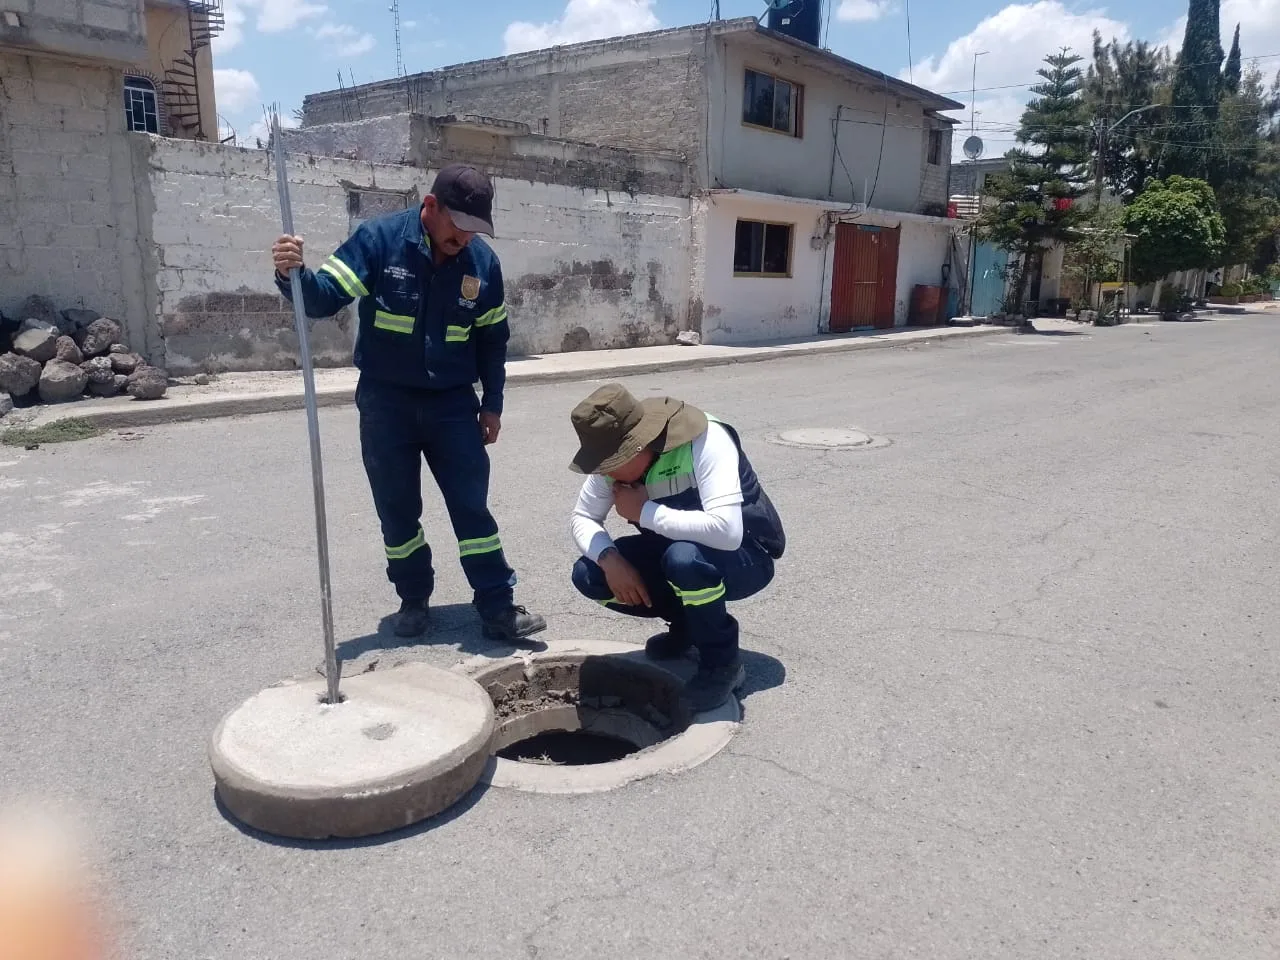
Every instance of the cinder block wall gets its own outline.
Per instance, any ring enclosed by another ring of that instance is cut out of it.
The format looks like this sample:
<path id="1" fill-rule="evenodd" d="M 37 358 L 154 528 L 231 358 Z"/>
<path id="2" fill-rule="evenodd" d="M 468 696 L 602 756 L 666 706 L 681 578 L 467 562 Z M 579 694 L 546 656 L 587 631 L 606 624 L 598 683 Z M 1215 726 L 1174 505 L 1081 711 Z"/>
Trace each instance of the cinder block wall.
<path id="1" fill-rule="evenodd" d="M 949 181 L 953 133 L 951 125 L 935 122 L 934 128 L 942 132 L 941 165 L 930 165 L 928 161 L 928 126 L 924 139 L 924 155 L 922 159 L 923 181 L 920 202 L 915 212 L 922 212 L 931 205 L 941 205 L 945 207 L 949 198 Z"/>
<path id="2" fill-rule="evenodd" d="M 668 343 L 690 324 L 691 221 L 688 198 L 639 194 L 632 196 L 570 186 L 496 178 L 496 226 L 512 328 L 511 353 L 524 354 Z M 138 162 L 140 192 L 149 197 L 149 227 L 156 258 L 154 310 L 163 363 L 172 371 L 290 369 L 298 363 L 291 311 L 273 285 L 269 249 L 280 228 L 274 172 L 266 152 L 199 143 L 134 136 L 147 152 Z M 308 263 L 314 267 L 348 236 L 356 221 L 373 213 L 417 203 L 435 171 L 408 166 L 385 166 L 319 157 L 292 164 L 289 175 L 296 228 L 306 239 Z M 349 364 L 355 331 L 350 313 L 316 324 L 311 342 L 319 365 Z"/>
<path id="3" fill-rule="evenodd" d="M 535 134 L 644 151 L 670 150 L 691 158 L 700 157 L 707 130 L 705 79 L 707 33 L 701 28 L 682 28 L 482 61 L 348 89 L 308 95 L 304 101 L 304 126 L 356 120 L 407 112 L 427 115 L 472 114 L 527 123 Z"/>
<path id="4" fill-rule="evenodd" d="M 121 62 L 140 62 L 147 58 L 142 0 L 0 0 L 0 12 L 11 12 L 17 15 L 17 25 L 0 16 L 0 47 L 17 47 L 36 52 Z"/>
<path id="5" fill-rule="evenodd" d="M 120 319 L 134 348 L 146 354 L 159 345 L 148 313 L 141 262 L 145 262 L 145 245 L 140 242 L 140 200 L 135 189 L 129 138 L 124 129 L 120 71 L 115 68 L 84 66 L 56 59 L 0 51 L 0 309 L 11 315 L 29 294 L 49 296 L 60 308 L 88 307 Z"/>

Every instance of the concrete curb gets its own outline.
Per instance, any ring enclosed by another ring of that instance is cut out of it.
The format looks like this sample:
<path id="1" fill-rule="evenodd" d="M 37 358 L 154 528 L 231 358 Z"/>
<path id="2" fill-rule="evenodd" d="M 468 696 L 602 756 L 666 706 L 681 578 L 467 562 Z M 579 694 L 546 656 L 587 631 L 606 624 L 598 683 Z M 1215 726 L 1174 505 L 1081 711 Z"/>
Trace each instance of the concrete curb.
<path id="1" fill-rule="evenodd" d="M 799 345 L 757 348 L 738 354 L 701 354 L 700 348 L 690 347 L 688 357 L 630 364 L 612 364 L 548 371 L 521 371 L 519 359 L 508 365 L 507 386 L 530 385 L 626 377 L 821 355 L 835 355 L 861 351 L 903 347 L 1011 333 L 1011 327 L 983 326 L 968 328 L 945 327 L 946 332 L 900 339 L 893 337 L 825 341 Z M 217 396 L 175 403 L 167 400 L 132 402 L 126 406 L 97 409 L 77 403 L 42 412 L 41 425 L 67 419 L 80 419 L 109 430 L 298 410 L 305 406 L 300 382 L 296 390 Z M 355 384 L 317 388 L 317 404 L 323 408 L 354 403 Z"/>

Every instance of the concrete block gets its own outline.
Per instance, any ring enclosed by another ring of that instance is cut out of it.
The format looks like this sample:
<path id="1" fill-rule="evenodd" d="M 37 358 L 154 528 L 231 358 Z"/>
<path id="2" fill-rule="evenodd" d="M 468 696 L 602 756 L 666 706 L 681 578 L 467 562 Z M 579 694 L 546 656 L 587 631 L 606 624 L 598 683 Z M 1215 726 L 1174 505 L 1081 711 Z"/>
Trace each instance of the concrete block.
<path id="1" fill-rule="evenodd" d="M 34 98 L 37 103 L 52 106 L 80 107 L 84 105 L 80 89 L 76 86 L 61 82 L 40 81 L 33 84 Z"/>
<path id="2" fill-rule="evenodd" d="M 137 9 L 86 0 L 84 4 L 84 22 L 87 26 L 119 32 L 133 32 L 137 27 Z"/>
<path id="3" fill-rule="evenodd" d="M 0 78 L 0 95 L 6 97 L 10 103 L 25 103 L 34 101 L 34 86 L 30 79 L 23 77 Z"/>
<path id="4" fill-rule="evenodd" d="M 64 158 L 64 165 L 68 177 L 93 182 L 109 182 L 111 178 L 111 163 L 110 158 L 97 155 L 85 155 L 73 157 Z"/>

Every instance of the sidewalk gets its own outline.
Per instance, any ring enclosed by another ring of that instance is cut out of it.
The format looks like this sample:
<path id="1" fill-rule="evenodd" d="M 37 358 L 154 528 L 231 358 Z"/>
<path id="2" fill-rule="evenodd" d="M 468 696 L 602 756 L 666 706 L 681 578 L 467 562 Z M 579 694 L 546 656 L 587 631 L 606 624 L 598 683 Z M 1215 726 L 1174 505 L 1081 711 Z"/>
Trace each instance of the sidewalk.
<path id="1" fill-rule="evenodd" d="M 813 355 L 824 355 L 950 340 L 1010 332 L 1008 327 L 986 326 L 944 327 L 822 336 L 757 346 L 665 346 L 582 352 L 509 358 L 507 385 L 511 385 L 619 377 Z M 167 396 L 159 401 L 138 401 L 128 397 L 91 399 L 55 406 L 38 406 L 16 411 L 5 420 L 4 427 L 41 425 L 72 418 L 87 420 L 106 430 L 298 409 L 304 406 L 302 378 L 298 371 L 223 374 L 207 385 L 196 385 L 191 378 L 182 378 L 170 386 Z M 315 375 L 318 405 L 329 406 L 353 403 L 358 372 L 352 367 L 316 370 Z"/>

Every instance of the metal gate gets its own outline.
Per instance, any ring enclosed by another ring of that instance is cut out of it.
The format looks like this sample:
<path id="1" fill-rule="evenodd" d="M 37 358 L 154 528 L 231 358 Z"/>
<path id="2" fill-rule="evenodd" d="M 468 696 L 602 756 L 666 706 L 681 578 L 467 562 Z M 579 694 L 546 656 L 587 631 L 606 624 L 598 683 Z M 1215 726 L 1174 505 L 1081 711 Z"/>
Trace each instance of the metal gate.
<path id="1" fill-rule="evenodd" d="M 901 228 L 884 228 L 872 225 L 839 223 L 837 227 L 832 286 L 830 331 L 843 332 L 863 328 L 888 328 L 894 325 L 897 270 Z"/>

